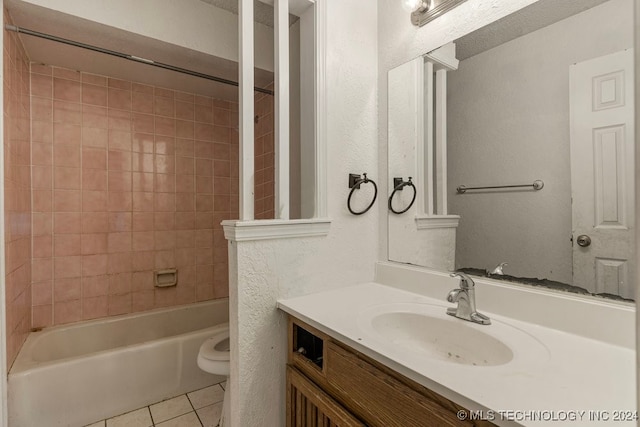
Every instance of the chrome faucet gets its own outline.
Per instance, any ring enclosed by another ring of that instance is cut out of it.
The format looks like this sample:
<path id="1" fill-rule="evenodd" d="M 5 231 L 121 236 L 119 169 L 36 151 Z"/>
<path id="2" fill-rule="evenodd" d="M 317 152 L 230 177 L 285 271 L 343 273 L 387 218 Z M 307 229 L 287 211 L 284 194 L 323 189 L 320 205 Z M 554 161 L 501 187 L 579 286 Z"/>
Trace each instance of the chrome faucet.
<path id="1" fill-rule="evenodd" d="M 485 325 L 491 324 L 490 318 L 476 311 L 475 300 L 475 284 L 471 277 L 464 273 L 455 272 L 450 274 L 451 277 L 460 277 L 460 288 L 450 291 L 447 297 L 447 301 L 453 303 L 458 303 L 457 307 L 447 308 L 447 314 L 461 319 Z"/>

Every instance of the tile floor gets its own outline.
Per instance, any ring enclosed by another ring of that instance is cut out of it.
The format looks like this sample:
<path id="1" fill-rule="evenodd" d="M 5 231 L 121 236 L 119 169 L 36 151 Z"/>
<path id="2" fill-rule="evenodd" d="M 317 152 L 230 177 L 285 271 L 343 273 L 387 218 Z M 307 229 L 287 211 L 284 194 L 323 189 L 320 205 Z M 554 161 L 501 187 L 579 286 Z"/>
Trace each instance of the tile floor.
<path id="1" fill-rule="evenodd" d="M 225 382 L 197 390 L 166 400 L 117 416 L 91 424 L 85 427 L 150 427 L 154 426 L 163 427 L 214 427 L 218 426 L 221 413 Z"/>

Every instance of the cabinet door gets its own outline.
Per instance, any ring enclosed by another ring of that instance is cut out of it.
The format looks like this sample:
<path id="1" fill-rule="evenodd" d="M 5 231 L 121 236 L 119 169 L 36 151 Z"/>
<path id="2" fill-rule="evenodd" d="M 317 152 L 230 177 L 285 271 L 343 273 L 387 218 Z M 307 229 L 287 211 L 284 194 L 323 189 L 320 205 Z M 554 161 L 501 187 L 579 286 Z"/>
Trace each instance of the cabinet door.
<path id="1" fill-rule="evenodd" d="M 366 426 L 348 412 L 338 403 L 308 379 L 296 369 L 287 365 L 287 427 L 364 427 Z"/>
<path id="2" fill-rule="evenodd" d="M 330 341 L 327 345 L 327 359 L 325 363 L 326 377 L 333 394 L 347 407 L 372 427 L 455 427 L 472 426 L 471 422 L 459 420 L 455 412 L 441 405 L 449 405 L 449 401 L 439 396 L 441 403 L 435 400 L 437 395 L 433 394 L 430 398 L 418 392 L 349 351 Z"/>

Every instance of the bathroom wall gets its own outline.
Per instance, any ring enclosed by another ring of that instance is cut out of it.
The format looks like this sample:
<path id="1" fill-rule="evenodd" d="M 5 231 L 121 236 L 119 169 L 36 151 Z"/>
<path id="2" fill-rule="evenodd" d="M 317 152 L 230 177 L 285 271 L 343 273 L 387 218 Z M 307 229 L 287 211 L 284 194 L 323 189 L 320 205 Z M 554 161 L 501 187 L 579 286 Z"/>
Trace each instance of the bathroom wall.
<path id="1" fill-rule="evenodd" d="M 237 104 L 192 94 L 55 67 L 32 63 L 31 68 L 32 102 L 33 189 L 33 328 L 224 297 L 228 295 L 226 243 L 219 226 L 221 220 L 237 217 L 238 161 Z M 154 269 L 178 268 L 178 287 L 154 288 Z"/>
<path id="2" fill-rule="evenodd" d="M 378 29 L 377 33 L 378 47 L 378 121 L 379 143 L 378 148 L 380 159 L 378 164 L 379 190 L 382 194 L 389 194 L 390 183 L 387 179 L 388 162 L 387 157 L 388 144 L 387 131 L 387 111 L 388 101 L 387 74 L 389 70 L 410 60 L 418 57 L 458 38 L 462 35 L 470 32 L 537 1 L 538 0 L 514 0 L 506 1 L 484 0 L 468 0 L 441 17 L 434 20 L 422 27 L 413 26 L 410 21 L 410 14 L 403 10 L 401 2 L 378 0 Z M 379 239 L 378 253 L 379 259 L 388 260 L 388 228 L 387 221 L 379 221 L 378 226 Z M 382 202 L 378 207 L 380 218 L 386 218 L 388 208 Z"/>
<path id="3" fill-rule="evenodd" d="M 4 94 L 3 116 L 4 138 L 3 148 L 4 156 L 4 229 L 5 271 L 1 272 L 5 277 L 6 329 L 7 369 L 11 366 L 31 327 L 31 223 L 30 219 L 31 203 L 30 150 L 29 61 L 17 34 L 4 31 L 3 54 L 4 72 L 3 76 Z M 5 9 L 4 14 L 4 24 L 11 23 L 11 18 Z"/>
<path id="4" fill-rule="evenodd" d="M 233 354 L 231 377 L 232 401 L 232 424 L 242 426 L 265 425 L 284 426 L 285 392 L 284 384 L 287 346 L 285 316 L 275 307 L 278 299 L 336 288 L 373 280 L 378 242 L 377 227 L 379 216 L 375 208 L 361 216 L 353 216 L 347 211 L 348 173 L 366 173 L 379 184 L 385 179 L 376 174 L 378 161 L 377 136 L 377 11 L 368 0 L 354 0 L 348 1 L 328 0 L 321 3 L 327 8 L 326 49 L 326 135 L 328 216 L 331 220 L 329 235 L 320 237 L 288 238 L 230 242 L 230 305 Z M 377 206 L 386 205 L 385 193 L 380 191 Z"/>
<path id="5" fill-rule="evenodd" d="M 449 211 L 462 216 L 458 231 L 456 268 L 465 267 L 487 268 L 508 260 L 508 274 L 524 277 L 541 277 L 566 283 L 573 283 L 572 247 L 570 239 L 572 231 L 569 106 L 569 67 L 573 64 L 633 47 L 633 0 L 611 0 L 598 6 L 519 38 L 461 62 L 459 69 L 449 74 L 448 116 L 451 120 L 448 128 L 449 178 Z M 465 183 L 505 184 L 525 182 L 541 178 L 545 183 L 544 190 L 535 193 L 527 192 L 483 194 L 476 197 L 460 197 L 455 194 L 455 186 Z M 455 126 L 464 117 L 465 126 Z M 470 100 L 481 100 L 482 106 Z"/>

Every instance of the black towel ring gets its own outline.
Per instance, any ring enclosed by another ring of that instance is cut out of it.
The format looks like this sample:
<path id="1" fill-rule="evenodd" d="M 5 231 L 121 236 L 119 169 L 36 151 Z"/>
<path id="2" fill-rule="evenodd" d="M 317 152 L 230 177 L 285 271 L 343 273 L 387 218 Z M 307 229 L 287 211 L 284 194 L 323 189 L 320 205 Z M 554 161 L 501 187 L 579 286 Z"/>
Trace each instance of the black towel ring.
<path id="1" fill-rule="evenodd" d="M 348 209 L 351 214 L 356 215 L 361 215 L 365 213 L 372 207 L 376 200 L 378 191 L 376 183 L 372 180 L 367 178 L 367 173 L 363 173 L 364 178 L 358 179 L 353 185 L 349 194 L 347 204 Z M 363 210 L 358 212 L 354 211 L 351 207 L 351 198 L 355 190 L 358 189 L 361 183 L 371 183 L 374 187 L 374 195 L 372 200 L 370 204 Z"/>
<path id="2" fill-rule="evenodd" d="M 406 212 L 411 208 L 415 201 L 417 193 L 415 185 L 412 183 L 412 179 L 410 176 L 407 181 L 402 181 L 400 184 L 396 185 L 388 200 L 388 207 L 391 212 L 395 214 L 402 214 Z M 392 203 L 393 198 L 397 192 L 402 190 L 405 186 L 409 186 L 413 188 L 413 196 L 411 201 L 409 205 L 403 210 L 397 211 L 393 208 Z"/>

